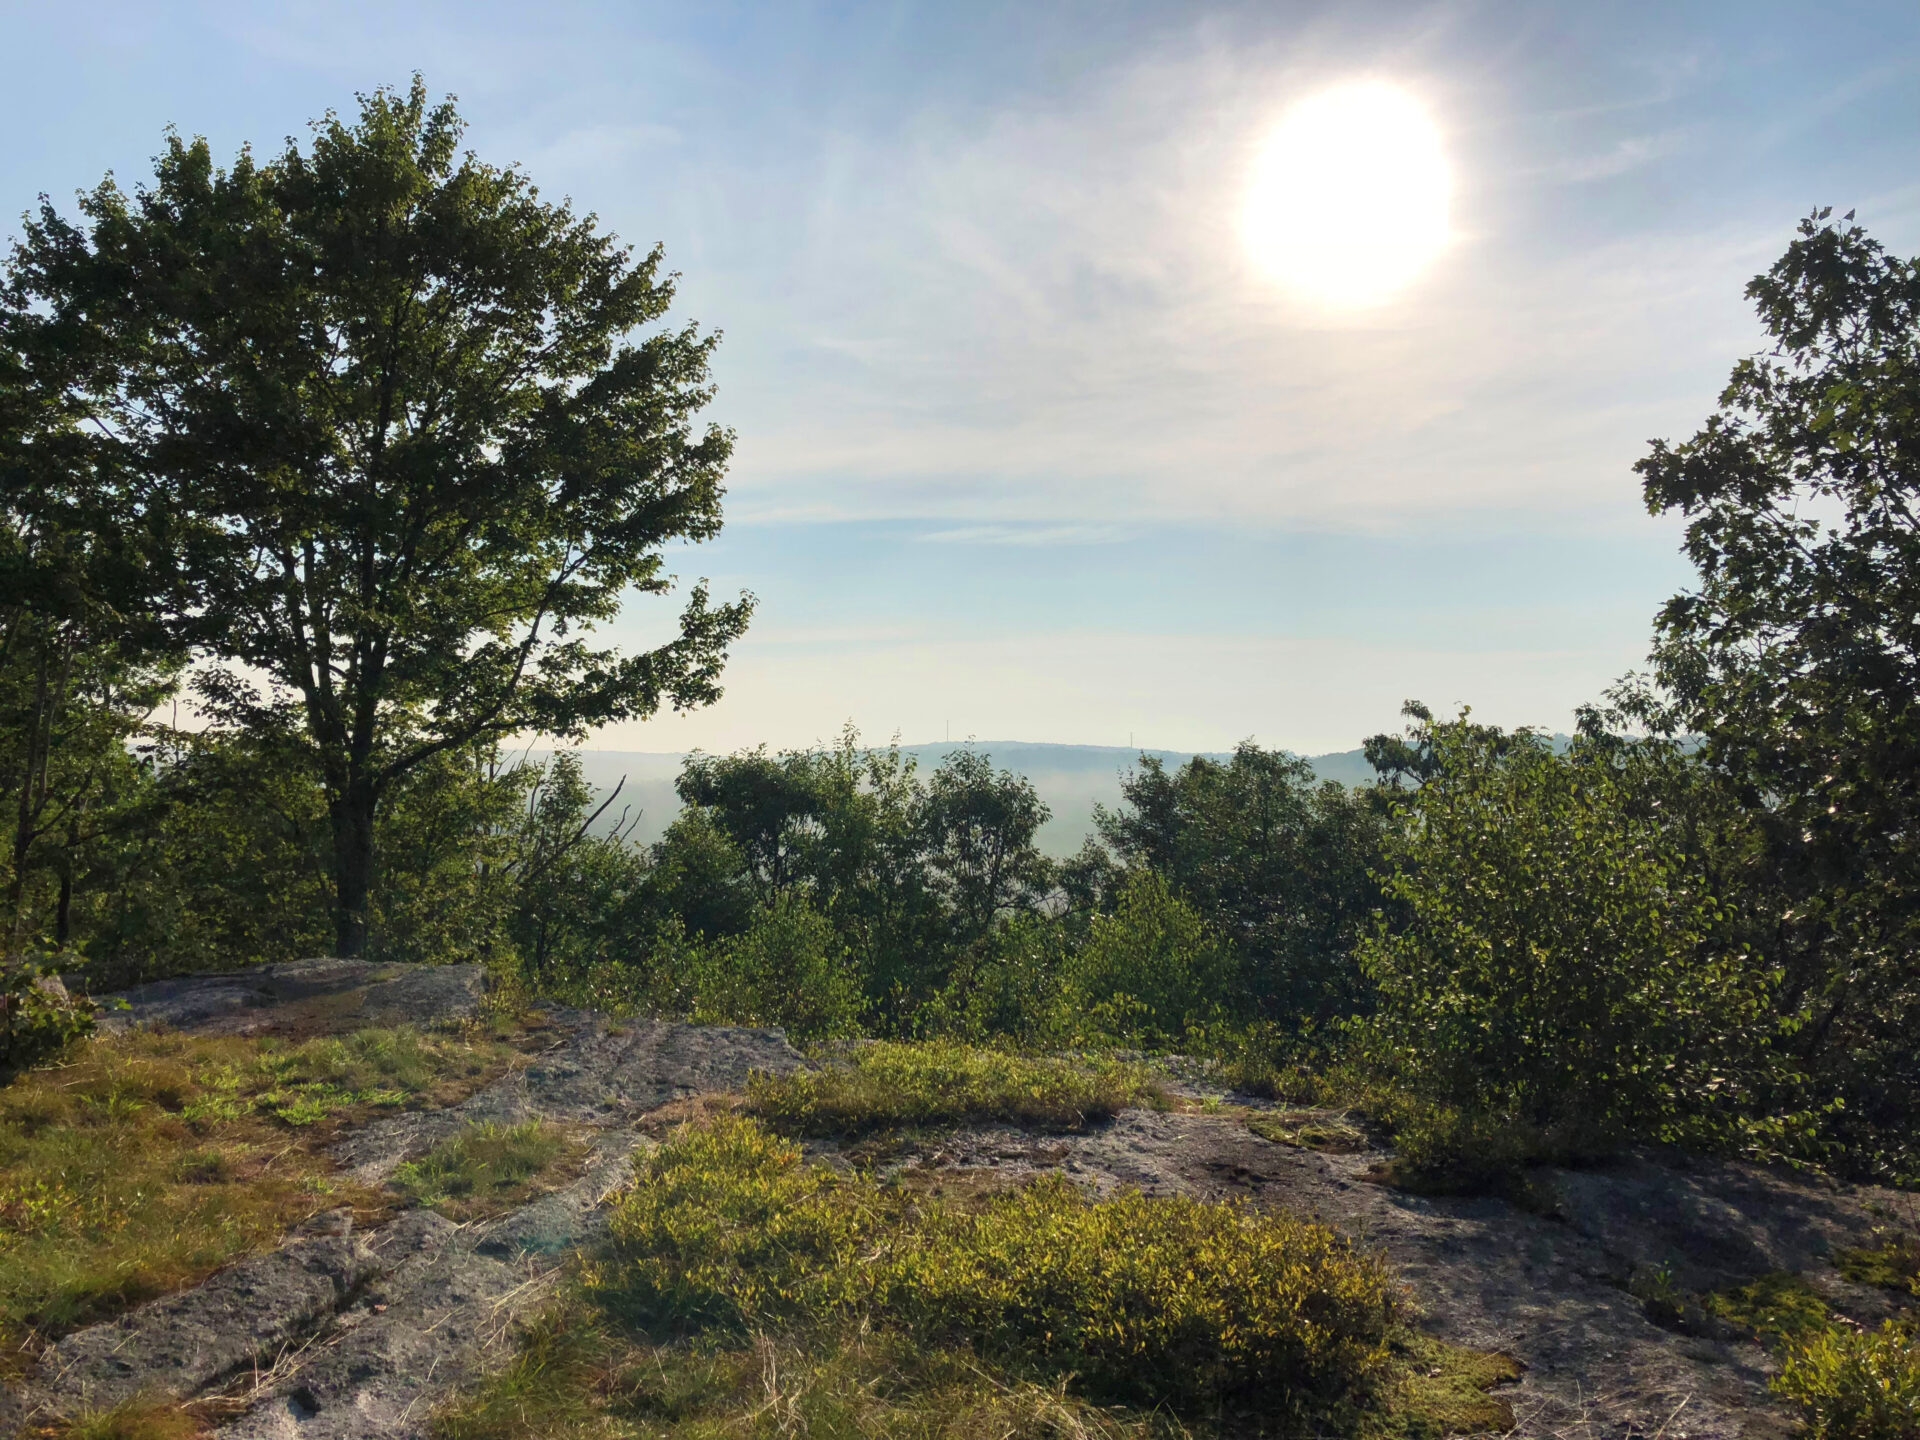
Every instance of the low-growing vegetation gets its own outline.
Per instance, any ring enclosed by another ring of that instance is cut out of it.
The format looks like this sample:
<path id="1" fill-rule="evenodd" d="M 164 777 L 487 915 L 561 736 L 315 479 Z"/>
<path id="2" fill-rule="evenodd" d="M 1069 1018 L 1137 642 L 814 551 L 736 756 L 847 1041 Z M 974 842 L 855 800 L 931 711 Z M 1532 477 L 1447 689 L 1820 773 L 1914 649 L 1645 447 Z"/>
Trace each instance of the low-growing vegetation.
<path id="1" fill-rule="evenodd" d="M 585 1143 L 562 1127 L 538 1120 L 508 1126 L 491 1121 L 471 1124 L 418 1159 L 401 1164 L 390 1179 L 392 1187 L 416 1203 L 433 1208 L 458 1221 L 472 1220 L 513 1208 L 538 1192 L 542 1178 L 587 1152 Z"/>
<path id="2" fill-rule="evenodd" d="M 1910 1440 L 1920 1433 L 1920 1343 L 1913 1320 L 1887 1321 L 1875 1331 L 1832 1326 L 1786 1349 L 1773 1389 L 1799 1409 L 1808 1440 Z"/>
<path id="3" fill-rule="evenodd" d="M 1129 1105 L 1165 1101 L 1160 1085 L 1141 1067 L 1098 1057 L 1037 1057 L 946 1042 L 915 1044 L 875 1042 L 847 1049 L 819 1068 L 778 1076 L 762 1074 L 750 1078 L 748 1107 L 773 1127 L 788 1134 L 853 1136 L 880 1130 L 998 1122 L 1046 1130 L 1075 1130 L 1108 1118 Z"/>
<path id="4" fill-rule="evenodd" d="M 12 1352 L 30 1335 L 49 1335 L 195 1281 L 238 1255 L 276 1241 L 290 1225 L 322 1209 L 353 1205 L 369 1216 L 391 1205 L 391 1197 L 336 1178 L 321 1149 L 325 1139 L 348 1120 L 417 1104 L 450 1102 L 505 1068 L 513 1052 L 499 1042 L 399 1029 L 287 1044 L 268 1039 L 202 1038 L 139 1031 L 82 1042 L 61 1063 L 18 1076 L 0 1092 L 0 1338 Z"/>
<path id="5" fill-rule="evenodd" d="M 953 1437 L 1178 1435 L 1220 1429 L 1312 1434 L 1328 1424 L 1352 1435 L 1432 1435 L 1511 1424 L 1510 1412 L 1486 1392 L 1519 1374 L 1512 1360 L 1450 1349 L 1402 1329 L 1399 1299 L 1382 1265 L 1322 1226 L 1231 1205 L 1125 1195 L 1103 1202 L 1058 1177 L 956 1203 L 815 1164 L 749 1117 L 721 1114 L 685 1127 L 636 1164 L 634 1184 L 616 1202 L 610 1245 L 585 1261 L 575 1295 L 528 1329 L 514 1358 L 436 1418 L 441 1440 L 531 1440 L 532 1436 L 778 1434 Z"/>
<path id="6" fill-rule="evenodd" d="M 1349 1392 L 1379 1371 L 1395 1305 L 1383 1268 L 1322 1226 L 1186 1200 L 1127 1197 L 1097 1203 L 1066 1179 L 1043 1180 L 966 1209 L 908 1197 L 868 1179 L 806 1164 L 798 1150 L 746 1118 L 717 1117 L 672 1139 L 638 1164 L 635 1184 L 613 1209 L 613 1252 L 593 1270 L 588 1289 L 608 1308 L 657 1335 L 718 1329 L 741 1332 L 843 1323 L 900 1330 L 930 1344 L 969 1344 L 998 1361 L 1076 1375 L 1092 1396 L 1200 1408 L 1256 1393 L 1282 1406 Z"/>
<path id="7" fill-rule="evenodd" d="M 1782 1272 L 1764 1276 L 1745 1285 L 1703 1297 L 1703 1307 L 1710 1316 L 1738 1327 L 1773 1350 L 1780 1364 L 1770 1388 L 1797 1409 L 1806 1440 L 1910 1440 L 1920 1433 L 1920 1332 L 1911 1313 L 1869 1330 L 1834 1314 L 1828 1303 L 1802 1276 Z M 1864 1270 L 1878 1283 L 1887 1259 L 1877 1252 L 1853 1250 L 1835 1256 L 1840 1269 L 1854 1279 Z M 1897 1241 L 1887 1249 L 1899 1254 Z"/>

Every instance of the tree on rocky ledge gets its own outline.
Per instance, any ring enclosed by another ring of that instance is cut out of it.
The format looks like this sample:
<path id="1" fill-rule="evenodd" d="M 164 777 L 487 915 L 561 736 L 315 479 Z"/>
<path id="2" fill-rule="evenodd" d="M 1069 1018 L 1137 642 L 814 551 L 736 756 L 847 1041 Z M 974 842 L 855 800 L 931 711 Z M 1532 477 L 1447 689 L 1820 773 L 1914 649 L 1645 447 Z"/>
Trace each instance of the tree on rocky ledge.
<path id="1" fill-rule="evenodd" d="M 662 545 L 717 534 L 731 433 L 696 419 L 712 396 L 708 364 L 717 337 L 660 325 L 674 293 L 657 249 L 638 258 L 588 217 L 543 200 L 525 175 L 460 153 L 462 125 L 450 101 L 431 108 L 418 77 L 409 92 L 363 96 L 356 123 L 328 115 L 305 153 L 295 141 L 266 163 L 245 151 L 220 170 L 206 142 L 170 136 L 151 185 L 129 196 L 110 179 L 84 198 L 78 225 L 43 203 L 11 260 L 14 314 L 30 319 L 48 353 L 92 354 L 74 401 L 123 452 L 123 465 L 167 498 L 191 598 L 177 613 L 179 636 L 209 663 L 199 683 L 207 710 L 226 724 L 300 735 L 324 783 L 331 820 L 338 951 L 355 956 L 367 947 L 376 813 L 399 780 L 437 754 L 522 731 L 575 738 L 594 725 L 713 702 L 727 648 L 746 626 L 752 598 L 710 606 L 704 583 L 694 586 L 671 642 L 630 657 L 588 643 L 627 592 L 667 593 Z"/>

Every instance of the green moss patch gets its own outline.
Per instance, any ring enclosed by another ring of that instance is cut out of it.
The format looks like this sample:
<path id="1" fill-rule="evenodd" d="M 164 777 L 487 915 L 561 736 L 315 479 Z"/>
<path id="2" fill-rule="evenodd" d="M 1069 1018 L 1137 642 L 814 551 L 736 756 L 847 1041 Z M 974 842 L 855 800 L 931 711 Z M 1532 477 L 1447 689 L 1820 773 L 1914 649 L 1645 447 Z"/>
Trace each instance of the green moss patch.
<path id="1" fill-rule="evenodd" d="M 1495 1392 L 1499 1387 L 1519 1381 L 1526 1367 L 1504 1353 L 1476 1351 L 1453 1346 L 1424 1335 L 1411 1335 L 1396 1346 L 1396 1358 L 1402 1373 L 1401 1385 L 1378 1428 L 1383 1434 L 1403 1434 L 1410 1437 L 1509 1432 L 1516 1422 L 1510 1403 Z"/>
<path id="2" fill-rule="evenodd" d="M 1703 1305 L 1707 1312 L 1743 1330 L 1771 1347 L 1800 1341 L 1828 1330 L 1832 1315 L 1826 1302 L 1798 1275 L 1778 1271 L 1733 1289 L 1704 1296 Z"/>
<path id="3" fill-rule="evenodd" d="M 1920 1241 L 1909 1235 L 1897 1235 L 1879 1246 L 1843 1249 L 1835 1253 L 1835 1266 L 1845 1278 L 1855 1283 L 1920 1294 Z"/>

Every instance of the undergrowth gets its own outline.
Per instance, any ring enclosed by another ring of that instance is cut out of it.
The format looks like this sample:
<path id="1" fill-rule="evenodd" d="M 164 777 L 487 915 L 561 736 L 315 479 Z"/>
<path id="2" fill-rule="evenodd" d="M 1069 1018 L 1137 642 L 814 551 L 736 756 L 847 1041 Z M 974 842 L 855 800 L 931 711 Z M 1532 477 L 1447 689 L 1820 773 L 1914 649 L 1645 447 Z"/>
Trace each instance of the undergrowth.
<path id="1" fill-rule="evenodd" d="M 603 1307 L 654 1335 L 717 1332 L 738 1334 L 846 1325 L 907 1335 L 925 1346 L 964 1345 L 1041 1383 L 1070 1373 L 1090 1398 L 1199 1410 L 1256 1394 L 1282 1408 L 1349 1392 L 1380 1373 L 1397 1302 L 1382 1266 L 1324 1227 L 1229 1206 L 1129 1195 L 1102 1202 L 1056 1176 L 963 1208 L 803 1162 L 799 1151 L 747 1118 L 721 1116 L 674 1138 L 637 1164 L 636 1183 L 613 1210 L 611 1252 L 588 1271 L 587 1290 Z"/>
<path id="2" fill-rule="evenodd" d="M 1165 1103 L 1157 1081 L 1142 1068 L 1103 1058 L 1034 1057 L 946 1042 L 907 1043 L 877 1042 L 851 1047 L 822 1067 L 781 1076 L 756 1073 L 748 1085 L 748 1109 L 785 1134 L 851 1136 L 881 1130 L 975 1123 L 1000 1122 L 1053 1130 L 1074 1130 L 1108 1118 L 1129 1105 Z"/>
<path id="3" fill-rule="evenodd" d="M 1808 1440 L 1911 1440 L 1920 1435 L 1920 1345 L 1913 1320 L 1890 1320 L 1873 1332 L 1832 1327 L 1788 1348 L 1772 1388 L 1800 1409 Z"/>
<path id="4" fill-rule="evenodd" d="M 722 1112 L 685 1126 L 637 1164 L 634 1184 L 615 1203 L 610 1244 L 583 1264 L 571 1294 L 528 1327 L 509 1362 L 436 1415 L 437 1440 L 642 1436 L 655 1440 L 808 1436 L 812 1440 L 1038 1440 L 1140 1440 L 1231 1433 L 1420 1437 L 1510 1427 L 1510 1411 L 1486 1391 L 1519 1373 L 1511 1360 L 1456 1350 L 1406 1331 L 1386 1269 L 1322 1226 L 1227 1205 L 1129 1195 L 1102 1202 L 1060 1177 L 955 1203 L 815 1164 L 752 1118 Z"/>
<path id="5" fill-rule="evenodd" d="M 277 1239 L 288 1226 L 322 1209 L 349 1204 L 368 1210 L 390 1203 L 385 1196 L 334 1177 L 322 1145 L 340 1125 L 370 1112 L 458 1098 L 504 1067 L 511 1052 L 503 1043 L 398 1029 L 292 1044 L 262 1039 L 142 1032 L 92 1039 L 69 1049 L 64 1062 L 25 1073 L 0 1090 L 0 1340 L 12 1354 L 32 1335 L 51 1335 L 150 1297 L 190 1285 L 229 1260 Z"/>
<path id="6" fill-rule="evenodd" d="M 1827 1302 L 1800 1276 L 1779 1272 L 1704 1298 L 1705 1310 L 1747 1332 L 1775 1352 L 1780 1368 L 1770 1387 L 1798 1410 L 1806 1440 L 1913 1440 L 1920 1435 L 1920 1345 L 1912 1316 L 1886 1322 L 1877 1330 L 1865 1330 L 1833 1314 Z M 1849 1260 L 1871 1252 L 1841 1252 L 1843 1271 Z"/>

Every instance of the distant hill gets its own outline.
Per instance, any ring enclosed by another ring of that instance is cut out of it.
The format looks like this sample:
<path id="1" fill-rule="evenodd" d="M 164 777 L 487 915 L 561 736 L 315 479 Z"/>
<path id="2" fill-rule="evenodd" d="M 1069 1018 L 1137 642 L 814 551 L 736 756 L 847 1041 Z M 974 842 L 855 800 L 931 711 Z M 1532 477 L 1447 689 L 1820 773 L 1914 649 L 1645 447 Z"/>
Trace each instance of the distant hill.
<path id="1" fill-rule="evenodd" d="M 927 771 L 937 766 L 946 755 L 966 748 L 989 755 L 996 767 L 1025 775 L 1054 813 L 1038 837 L 1042 850 L 1061 857 L 1076 852 L 1092 829 L 1095 804 L 1116 805 L 1121 798 L 1121 778 L 1146 754 L 1173 766 L 1184 764 L 1194 752 L 1005 741 L 976 741 L 921 744 L 901 747 Z M 583 750 L 581 756 L 584 778 L 603 794 L 625 778 L 621 793 L 603 824 L 611 824 L 622 810 L 638 820 L 633 838 L 647 844 L 659 838 L 681 807 L 672 785 L 686 756 L 678 753 Z M 1374 777 L 1360 749 L 1306 757 L 1318 776 L 1348 784 L 1368 784 Z M 1216 759 L 1230 758 L 1226 752 L 1202 752 Z"/>

